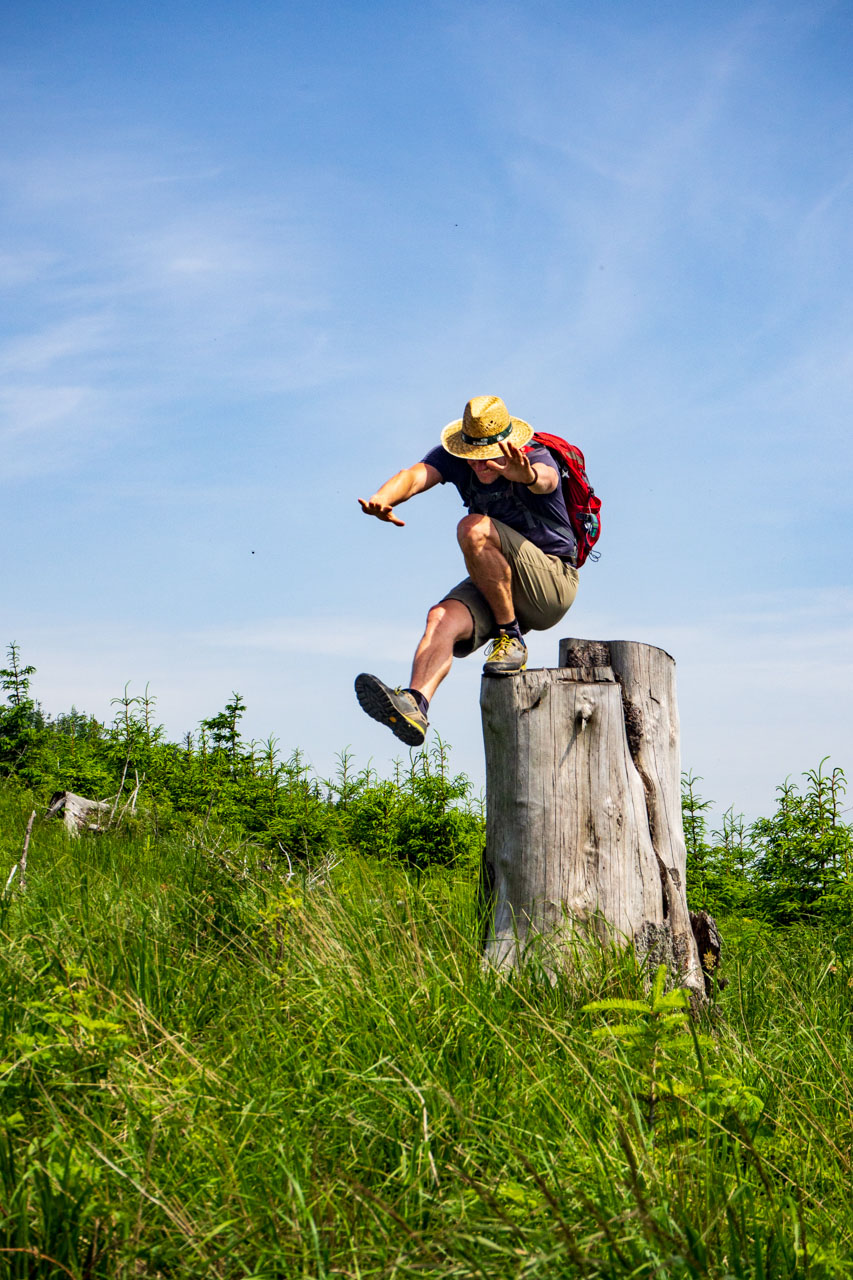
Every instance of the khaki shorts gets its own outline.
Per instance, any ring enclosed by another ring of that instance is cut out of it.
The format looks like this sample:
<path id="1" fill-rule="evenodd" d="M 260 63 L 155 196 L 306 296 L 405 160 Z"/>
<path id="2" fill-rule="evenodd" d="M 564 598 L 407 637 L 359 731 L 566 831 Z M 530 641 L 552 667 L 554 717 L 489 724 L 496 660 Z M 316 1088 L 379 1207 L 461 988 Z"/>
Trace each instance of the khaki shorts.
<path id="1" fill-rule="evenodd" d="M 545 630 L 556 624 L 566 613 L 574 601 L 578 584 L 578 570 L 555 556 L 546 554 L 521 534 L 500 521 L 492 520 L 500 538 L 501 549 L 511 568 L 511 590 L 517 618 L 522 631 Z M 474 630 L 472 636 L 458 642 L 454 647 L 454 656 L 467 656 L 496 635 L 498 631 L 491 608 L 469 576 L 448 592 L 443 599 L 456 599 L 465 604 L 473 618 Z"/>

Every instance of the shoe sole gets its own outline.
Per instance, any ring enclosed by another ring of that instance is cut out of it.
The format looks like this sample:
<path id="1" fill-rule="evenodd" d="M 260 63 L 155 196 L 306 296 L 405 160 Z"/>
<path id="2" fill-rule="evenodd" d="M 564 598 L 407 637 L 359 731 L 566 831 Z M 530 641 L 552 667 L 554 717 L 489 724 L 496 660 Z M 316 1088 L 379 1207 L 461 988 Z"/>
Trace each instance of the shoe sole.
<path id="1" fill-rule="evenodd" d="M 486 676 L 501 677 L 510 676 L 526 670 L 526 662 L 519 667 L 504 669 L 494 669 L 488 663 L 484 664 L 483 670 L 482 674 Z"/>
<path id="2" fill-rule="evenodd" d="M 410 723 L 398 710 L 386 689 L 377 678 L 366 674 L 360 674 L 355 681 L 355 692 L 361 708 L 372 718 L 391 730 L 395 736 L 409 746 L 419 746 L 424 742 L 426 734 L 424 729 Z"/>

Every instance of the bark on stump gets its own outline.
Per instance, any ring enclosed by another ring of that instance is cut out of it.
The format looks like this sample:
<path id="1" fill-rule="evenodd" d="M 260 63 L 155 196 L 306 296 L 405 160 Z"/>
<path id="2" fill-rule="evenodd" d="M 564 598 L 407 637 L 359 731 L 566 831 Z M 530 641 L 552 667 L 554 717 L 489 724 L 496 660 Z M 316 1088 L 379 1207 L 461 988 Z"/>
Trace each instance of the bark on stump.
<path id="1" fill-rule="evenodd" d="M 521 965 L 532 943 L 549 973 L 568 965 L 576 931 L 606 942 L 632 942 L 638 955 L 652 967 L 664 961 L 677 979 L 703 998 L 705 987 L 685 895 L 686 854 L 681 811 L 679 727 L 673 658 L 657 647 L 633 642 L 560 641 L 560 668 L 529 670 L 510 677 L 483 677 L 481 691 L 487 786 L 487 833 L 484 873 L 493 911 L 485 942 L 485 961 L 501 969 Z"/>

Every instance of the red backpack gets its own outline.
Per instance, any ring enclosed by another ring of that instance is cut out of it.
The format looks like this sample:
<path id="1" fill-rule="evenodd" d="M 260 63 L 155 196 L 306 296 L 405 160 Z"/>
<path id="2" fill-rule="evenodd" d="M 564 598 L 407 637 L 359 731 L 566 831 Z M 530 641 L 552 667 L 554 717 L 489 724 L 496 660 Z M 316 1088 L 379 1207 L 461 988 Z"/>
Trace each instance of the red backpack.
<path id="1" fill-rule="evenodd" d="M 577 541 L 577 567 L 583 565 L 587 558 L 596 561 L 601 553 L 591 551 L 600 536 L 601 528 L 600 514 L 601 500 L 595 494 L 586 474 L 584 456 L 580 449 L 557 436 L 536 431 L 525 451 L 537 446 L 547 448 L 556 462 L 562 483 L 562 491 L 571 525 Z"/>

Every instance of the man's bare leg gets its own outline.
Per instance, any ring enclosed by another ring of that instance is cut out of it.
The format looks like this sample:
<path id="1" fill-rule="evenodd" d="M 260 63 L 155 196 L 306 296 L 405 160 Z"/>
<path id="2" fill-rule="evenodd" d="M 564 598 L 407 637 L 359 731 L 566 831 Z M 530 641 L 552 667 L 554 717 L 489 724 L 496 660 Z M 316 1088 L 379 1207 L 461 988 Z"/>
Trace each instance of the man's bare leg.
<path id="1" fill-rule="evenodd" d="M 464 518 L 458 525 L 458 538 L 471 579 L 488 602 L 500 634 L 487 654 L 483 670 L 490 675 L 511 675 L 526 668 L 527 650 L 516 614 L 512 594 L 512 578 L 510 566 L 502 551 L 500 537 L 493 521 L 488 516 L 472 514 Z"/>
<path id="2" fill-rule="evenodd" d="M 516 618 L 511 591 L 511 572 L 509 564 L 502 552 L 500 538 L 489 516 L 475 514 L 463 518 L 458 525 L 457 534 L 470 577 L 486 599 L 499 627 L 510 623 Z"/>
<path id="3" fill-rule="evenodd" d="M 441 602 L 430 609 L 424 634 L 415 653 L 409 687 L 418 690 L 429 702 L 451 668 L 455 643 L 473 635 L 473 620 L 467 607 L 460 600 L 450 599 Z"/>

